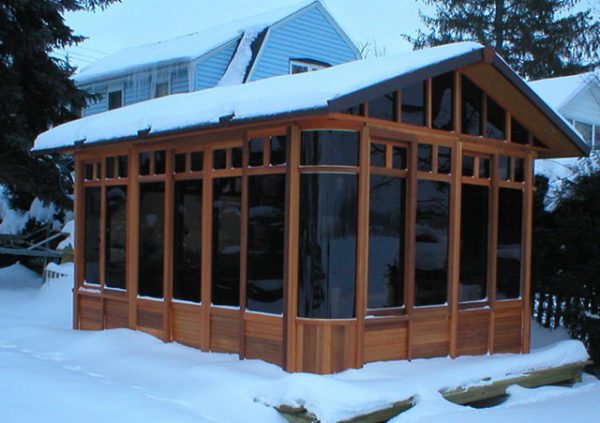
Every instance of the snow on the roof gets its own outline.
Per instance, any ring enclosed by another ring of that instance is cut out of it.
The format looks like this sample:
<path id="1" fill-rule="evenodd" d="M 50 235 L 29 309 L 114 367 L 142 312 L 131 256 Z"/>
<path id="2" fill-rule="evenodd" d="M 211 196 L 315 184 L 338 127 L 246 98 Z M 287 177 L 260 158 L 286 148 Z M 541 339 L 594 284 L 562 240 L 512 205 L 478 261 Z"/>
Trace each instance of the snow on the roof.
<path id="1" fill-rule="evenodd" d="M 551 78 L 528 82 L 529 84 L 540 97 L 547 103 L 558 110 L 563 106 L 591 81 L 597 78 L 592 72 L 562 77 Z"/>
<path id="2" fill-rule="evenodd" d="M 78 84 L 84 84 L 103 79 L 121 76 L 132 71 L 150 66 L 193 60 L 227 43 L 242 37 L 246 31 L 259 32 L 300 10 L 317 1 L 311 0 L 290 7 L 282 8 L 210 28 L 194 33 L 159 42 L 147 44 L 122 50 L 117 52 L 86 67 L 73 77 Z"/>
<path id="3" fill-rule="evenodd" d="M 221 118 L 228 118 L 232 122 L 254 118 L 264 118 L 275 115 L 325 108 L 329 101 L 401 75 L 423 68 L 475 51 L 482 50 L 483 46 L 471 41 L 440 46 L 399 55 L 383 57 L 351 62 L 315 72 L 275 77 L 245 84 L 219 87 L 190 93 L 173 95 L 135 104 L 70 122 L 51 129 L 39 135 L 35 141 L 33 150 L 43 150 L 74 146 L 78 142 L 91 143 L 138 136 L 140 131 L 153 135 L 188 128 L 218 124 Z"/>

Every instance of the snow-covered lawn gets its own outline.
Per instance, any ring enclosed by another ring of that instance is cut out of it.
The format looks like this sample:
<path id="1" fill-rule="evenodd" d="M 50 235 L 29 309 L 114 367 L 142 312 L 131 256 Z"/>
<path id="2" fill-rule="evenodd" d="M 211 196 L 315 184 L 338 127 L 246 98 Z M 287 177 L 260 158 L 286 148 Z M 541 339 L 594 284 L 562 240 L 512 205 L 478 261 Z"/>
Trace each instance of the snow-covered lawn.
<path id="1" fill-rule="evenodd" d="M 39 276 L 18 265 L 0 269 L 0 422 L 8 422 L 235 422 L 284 422 L 277 412 L 266 404 L 302 404 L 325 421 L 334 421 L 373 410 L 415 394 L 418 405 L 394 419 L 399 422 L 410 421 L 539 421 L 543 419 L 593 422 L 600 416 L 600 381 L 590 376 L 573 388 L 547 387 L 530 390 L 511 386 L 509 401 L 490 409 L 474 409 L 448 403 L 437 393 L 439 389 L 477 383 L 485 376 L 496 378 L 549 365 L 557 365 L 582 360 L 588 357 L 579 342 L 561 339 L 546 347 L 540 345 L 561 338 L 560 334 L 543 334 L 535 339 L 539 348 L 529 355 L 503 355 L 492 357 L 463 357 L 453 361 L 447 358 L 369 364 L 360 370 L 351 370 L 332 376 L 288 374 L 277 367 L 257 360 L 240 360 L 234 355 L 202 352 L 176 344 L 166 344 L 148 335 L 123 329 L 100 332 L 71 331 L 71 277 L 52 281 L 42 288 Z M 73 270 L 66 264 L 61 270 L 70 274 Z"/>

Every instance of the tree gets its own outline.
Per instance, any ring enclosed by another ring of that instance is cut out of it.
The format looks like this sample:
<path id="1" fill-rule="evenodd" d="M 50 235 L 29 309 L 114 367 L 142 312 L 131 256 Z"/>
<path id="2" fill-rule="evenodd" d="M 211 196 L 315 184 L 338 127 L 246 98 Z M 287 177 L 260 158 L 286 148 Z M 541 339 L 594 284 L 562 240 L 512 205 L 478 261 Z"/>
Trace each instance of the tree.
<path id="1" fill-rule="evenodd" d="M 433 16 L 420 14 L 427 30 L 418 32 L 416 37 L 405 36 L 416 49 L 458 41 L 475 41 L 494 48 L 518 73 L 530 79 L 536 79 L 580 73 L 597 67 L 600 63 L 600 23 L 591 9 L 574 11 L 580 0 L 424 0 L 427 5 L 434 6 Z"/>
<path id="2" fill-rule="evenodd" d="M 70 201 L 60 188 L 61 182 L 65 177 L 61 164 L 62 159 L 50 156 L 32 156 L 29 151 L 36 136 L 53 125 L 59 124 L 74 118 L 73 110 L 83 107 L 89 95 L 78 88 L 70 78 L 75 70 L 67 61 L 56 56 L 53 51 L 79 43 L 86 38 L 75 34 L 65 23 L 63 18 L 64 12 L 101 9 L 118 0 L 0 0 L 0 182 L 11 191 L 14 205 L 22 209 L 26 209 L 35 197 L 40 197 L 43 201 L 56 203 L 60 207 L 69 207 Z"/>

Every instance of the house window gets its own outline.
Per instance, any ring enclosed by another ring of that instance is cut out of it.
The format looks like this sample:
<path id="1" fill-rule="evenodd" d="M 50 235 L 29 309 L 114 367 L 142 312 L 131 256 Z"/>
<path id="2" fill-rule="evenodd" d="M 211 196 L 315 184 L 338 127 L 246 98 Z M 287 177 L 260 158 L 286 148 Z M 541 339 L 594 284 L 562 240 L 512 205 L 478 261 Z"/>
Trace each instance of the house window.
<path id="1" fill-rule="evenodd" d="M 117 91 L 112 91 L 108 93 L 108 110 L 111 110 L 119 108 L 123 106 L 123 99 L 122 90 L 115 90 Z"/>
<path id="2" fill-rule="evenodd" d="M 327 64 L 322 64 L 313 62 L 296 60 L 290 60 L 290 74 L 295 74 L 315 71 L 329 67 Z"/>
<path id="3" fill-rule="evenodd" d="M 166 96 L 169 94 L 169 83 L 165 81 L 166 82 L 156 83 L 155 88 L 154 97 L 157 98 L 161 97 Z"/>

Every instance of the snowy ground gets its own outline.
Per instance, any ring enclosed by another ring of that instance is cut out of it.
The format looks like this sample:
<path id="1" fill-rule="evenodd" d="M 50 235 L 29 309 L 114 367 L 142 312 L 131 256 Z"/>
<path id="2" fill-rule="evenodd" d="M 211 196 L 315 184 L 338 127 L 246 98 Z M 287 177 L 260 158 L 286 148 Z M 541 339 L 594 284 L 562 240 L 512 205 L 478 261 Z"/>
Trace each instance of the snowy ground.
<path id="1" fill-rule="evenodd" d="M 325 421 L 335 421 L 378 408 L 416 393 L 417 406 L 393 420 L 398 422 L 473 421 L 495 422 L 555 420 L 593 422 L 600 416 L 600 381 L 590 376 L 573 388 L 547 387 L 531 390 L 511 386 L 509 401 L 493 408 L 479 410 L 455 405 L 443 400 L 437 391 L 446 387 L 480 383 L 482 377 L 490 376 L 494 379 L 551 364 L 555 365 L 586 359 L 581 343 L 562 339 L 566 336 L 560 333 L 545 333 L 536 327 L 533 353 L 525 356 L 465 357 L 456 360 L 438 359 L 373 363 L 359 370 L 350 370 L 334 376 L 287 374 L 277 367 L 257 360 L 240 360 L 234 355 L 201 352 L 176 344 L 166 344 L 148 335 L 123 329 L 100 332 L 71 331 L 70 277 L 53 281 L 42 287 L 40 277 L 18 265 L 0 269 L 0 410 L 2 422 L 189 422 L 280 422 L 284 421 L 267 403 L 302 403 Z M 62 266 L 65 273 L 73 271 L 69 266 Z"/>

